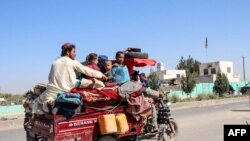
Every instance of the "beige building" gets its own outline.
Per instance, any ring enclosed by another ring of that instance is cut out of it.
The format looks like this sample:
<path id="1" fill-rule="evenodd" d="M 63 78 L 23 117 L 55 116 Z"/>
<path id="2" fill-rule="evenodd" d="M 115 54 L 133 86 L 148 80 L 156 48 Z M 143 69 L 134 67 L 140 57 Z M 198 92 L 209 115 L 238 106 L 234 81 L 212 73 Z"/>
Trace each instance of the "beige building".
<path id="1" fill-rule="evenodd" d="M 4 98 L 0 98 L 0 105 L 6 105 L 7 103 L 6 99 Z"/>
<path id="2" fill-rule="evenodd" d="M 216 75 L 219 71 L 225 74 L 230 82 L 239 82 L 240 80 L 240 76 L 238 74 L 234 74 L 233 67 L 233 63 L 230 61 L 218 61 L 214 62 L 206 63 L 201 63 L 199 66 L 200 76 L 201 77 L 197 78 L 197 82 L 204 83 L 210 83 L 215 81 L 216 79 Z"/>
<path id="3" fill-rule="evenodd" d="M 184 70 L 171 70 L 165 69 L 165 68 L 162 62 L 159 62 L 157 65 L 157 69 L 156 73 L 157 73 L 159 79 L 162 80 L 167 80 L 176 79 L 180 78 L 179 79 L 183 76 L 186 77 L 186 71 Z"/>

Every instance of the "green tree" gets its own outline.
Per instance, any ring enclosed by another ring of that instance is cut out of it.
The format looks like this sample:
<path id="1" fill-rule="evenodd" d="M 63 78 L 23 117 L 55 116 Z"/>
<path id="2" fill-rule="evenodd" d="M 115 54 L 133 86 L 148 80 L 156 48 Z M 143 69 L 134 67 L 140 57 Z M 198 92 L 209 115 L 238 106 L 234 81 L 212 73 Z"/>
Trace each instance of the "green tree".
<path id="1" fill-rule="evenodd" d="M 194 75 L 190 73 L 189 74 L 188 72 L 186 77 L 182 77 L 181 83 L 181 87 L 184 92 L 189 96 L 191 97 L 191 92 L 192 92 L 194 88 L 196 83 L 194 79 Z"/>
<path id="2" fill-rule="evenodd" d="M 176 68 L 179 70 L 185 70 L 186 72 L 186 77 L 183 77 L 182 75 L 181 86 L 182 90 L 189 96 L 191 97 L 191 92 L 192 92 L 194 88 L 196 83 L 194 79 L 195 77 L 199 76 L 199 67 L 200 63 L 199 61 L 195 59 L 190 56 L 186 59 L 185 60 L 183 56 L 181 56 L 181 58 Z"/>
<path id="3" fill-rule="evenodd" d="M 181 58 L 176 68 L 179 70 L 186 70 L 187 75 L 189 73 L 193 75 L 194 75 L 194 77 L 199 75 L 199 67 L 200 63 L 199 61 L 195 59 L 190 56 L 189 55 L 188 59 L 184 59 L 184 58 L 182 55 Z"/>
<path id="4" fill-rule="evenodd" d="M 151 72 L 148 77 L 148 81 L 149 81 L 151 85 L 151 89 L 155 90 L 159 90 L 159 79 L 156 72 Z"/>
<path id="5" fill-rule="evenodd" d="M 85 66 L 89 64 L 88 63 L 87 61 L 82 61 L 81 64 Z"/>
<path id="6" fill-rule="evenodd" d="M 228 91 L 229 87 L 229 82 L 227 77 L 224 73 L 218 72 L 216 76 L 216 79 L 214 83 L 214 92 L 219 94 L 219 96 L 221 96 Z"/>

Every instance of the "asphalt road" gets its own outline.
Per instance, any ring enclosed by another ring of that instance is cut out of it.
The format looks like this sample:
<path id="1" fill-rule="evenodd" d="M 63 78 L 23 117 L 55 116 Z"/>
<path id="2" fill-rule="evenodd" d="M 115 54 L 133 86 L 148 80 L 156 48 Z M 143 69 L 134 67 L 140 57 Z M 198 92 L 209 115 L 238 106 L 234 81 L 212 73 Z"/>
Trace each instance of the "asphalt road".
<path id="1" fill-rule="evenodd" d="M 201 107 L 187 109 L 177 110 L 172 110 L 172 114 L 178 123 L 179 129 L 178 141 L 223 141 L 223 126 L 226 124 L 246 124 L 246 120 L 250 124 L 250 119 L 249 102 L 245 101 L 246 102 L 239 102 L 227 104 L 213 106 Z M 0 141 L 6 141 L 4 140 L 13 141 L 25 141 L 25 133 L 21 127 L 17 129 L 10 130 L 4 131 L 0 131 Z M 151 139 L 146 141 L 156 141 Z"/>
<path id="2" fill-rule="evenodd" d="M 246 124 L 246 120 L 249 124 L 250 123 L 250 119 L 249 102 L 239 102 L 235 103 L 221 105 L 204 107 L 200 108 L 194 108 L 182 110 L 179 110 L 173 111 L 173 115 L 175 118 L 179 126 L 179 132 L 178 141 L 224 141 L 223 137 L 224 133 L 223 131 L 225 123 L 226 124 Z"/>
<path id="3" fill-rule="evenodd" d="M 16 129 L 7 130 L 3 131 L 0 131 L 0 141 L 26 141 L 24 129 L 23 131 L 23 128 L 18 128 Z"/>

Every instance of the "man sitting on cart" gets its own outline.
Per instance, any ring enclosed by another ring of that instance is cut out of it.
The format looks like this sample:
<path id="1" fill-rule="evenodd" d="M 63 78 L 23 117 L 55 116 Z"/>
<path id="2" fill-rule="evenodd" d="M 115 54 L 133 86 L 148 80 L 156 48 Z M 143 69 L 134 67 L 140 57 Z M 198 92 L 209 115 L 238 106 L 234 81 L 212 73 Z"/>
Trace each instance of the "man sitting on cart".
<path id="1" fill-rule="evenodd" d="M 66 43 L 62 45 L 61 49 L 61 57 L 55 60 L 51 67 L 51 69 L 49 75 L 49 82 L 47 85 L 47 90 L 40 95 L 39 97 L 34 100 L 32 108 L 32 117 L 29 123 L 32 125 L 34 124 L 34 120 L 36 116 L 36 113 L 40 110 L 38 106 L 42 106 L 42 110 L 46 112 L 49 112 L 48 106 L 49 104 L 52 108 L 54 104 L 54 100 L 57 98 L 57 94 L 60 92 L 70 92 L 71 89 L 75 87 L 78 81 L 76 78 L 76 72 L 82 73 L 90 77 L 106 80 L 107 78 L 105 75 L 98 71 L 92 69 L 88 67 L 82 65 L 82 64 L 75 60 L 76 54 L 75 45 L 71 43 Z M 88 88 L 89 86 L 93 86 L 93 80 L 83 79 L 80 84 L 82 88 Z"/>

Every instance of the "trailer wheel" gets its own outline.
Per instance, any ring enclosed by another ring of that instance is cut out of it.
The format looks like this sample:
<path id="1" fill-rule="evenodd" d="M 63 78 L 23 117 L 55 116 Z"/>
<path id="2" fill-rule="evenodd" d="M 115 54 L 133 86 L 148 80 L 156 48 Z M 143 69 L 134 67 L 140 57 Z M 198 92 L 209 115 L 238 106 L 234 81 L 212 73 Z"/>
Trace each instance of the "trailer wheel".
<path id="1" fill-rule="evenodd" d="M 36 135 L 35 141 L 48 141 L 48 139 L 42 136 L 38 135 Z"/>
<path id="2" fill-rule="evenodd" d="M 103 136 L 99 138 L 98 141 L 118 141 L 115 137 L 111 136 Z"/>
<path id="3" fill-rule="evenodd" d="M 35 138 L 30 136 L 28 131 L 26 131 L 26 141 L 35 141 L 36 139 Z"/>
<path id="4" fill-rule="evenodd" d="M 35 141 L 35 138 L 28 136 L 26 136 L 26 141 Z"/>

